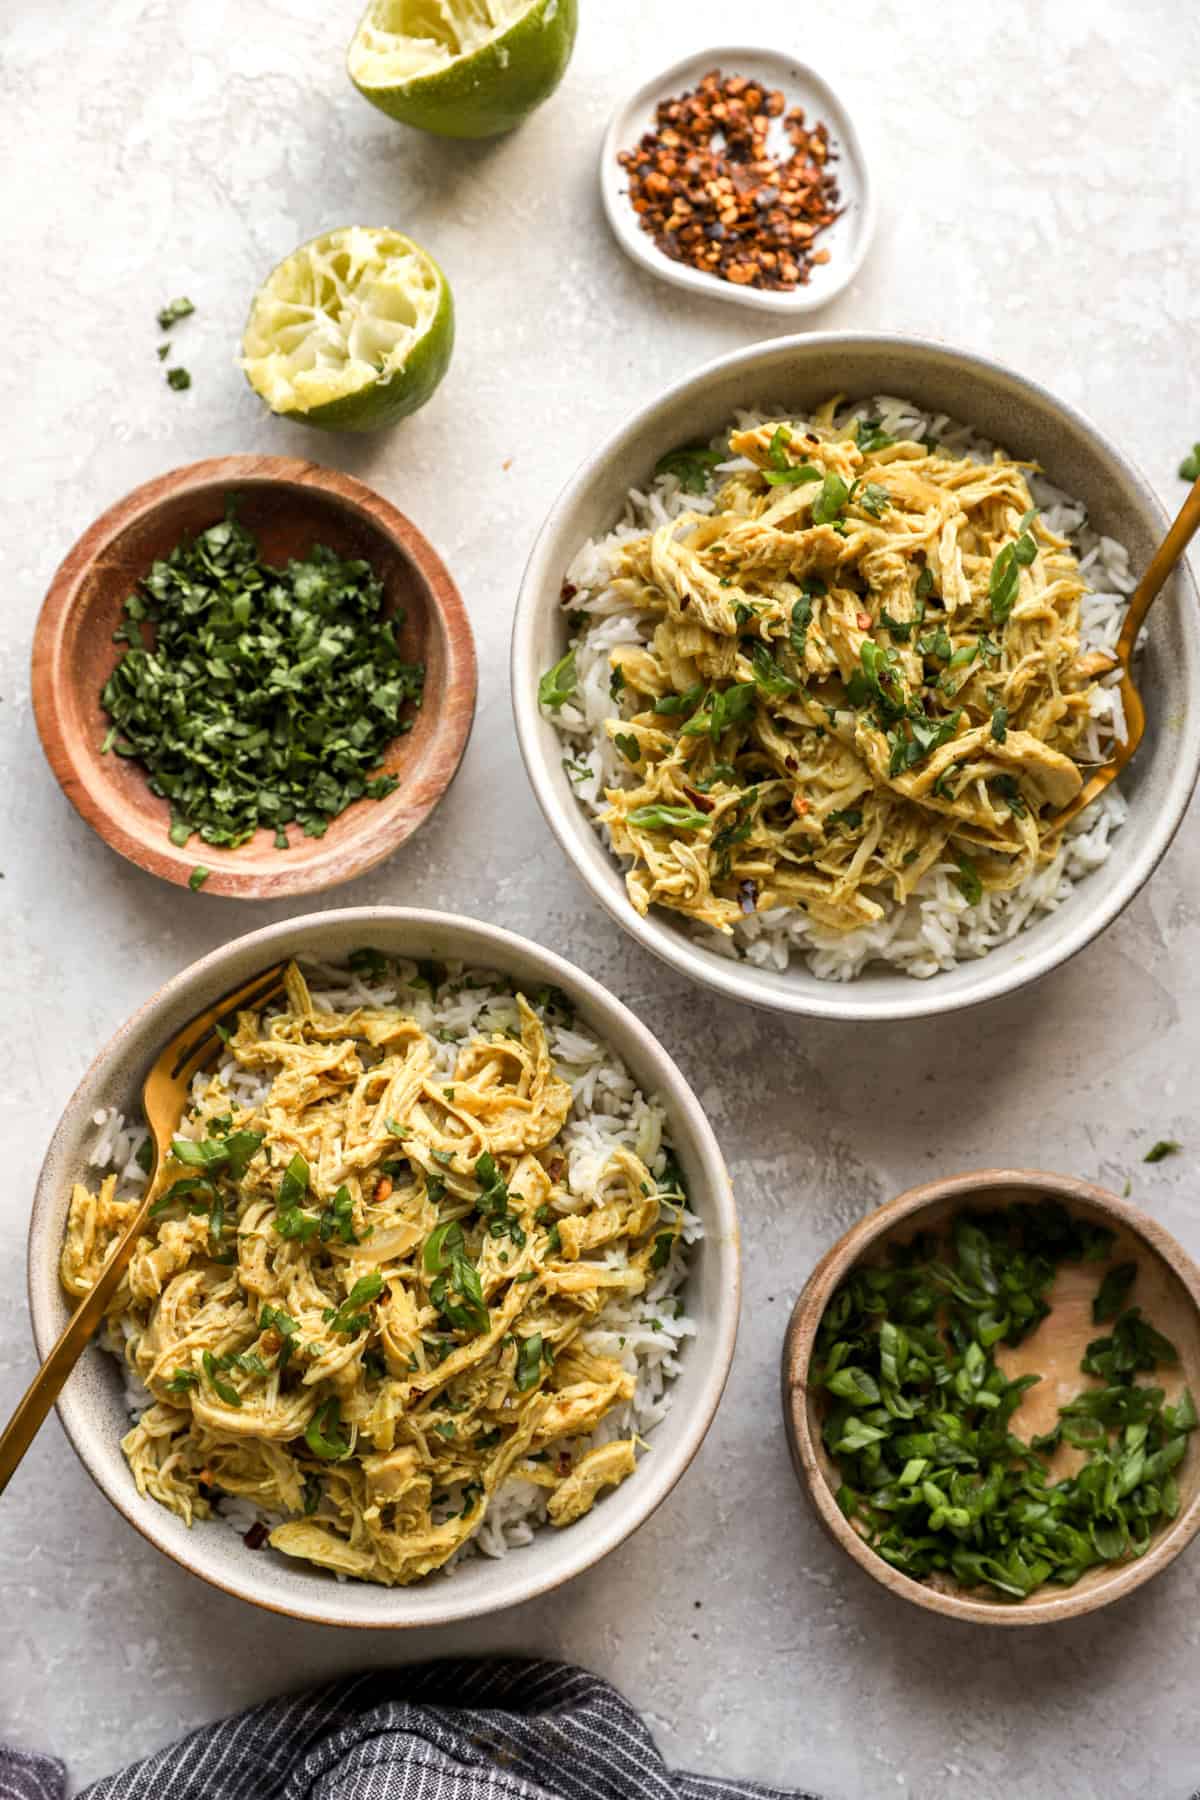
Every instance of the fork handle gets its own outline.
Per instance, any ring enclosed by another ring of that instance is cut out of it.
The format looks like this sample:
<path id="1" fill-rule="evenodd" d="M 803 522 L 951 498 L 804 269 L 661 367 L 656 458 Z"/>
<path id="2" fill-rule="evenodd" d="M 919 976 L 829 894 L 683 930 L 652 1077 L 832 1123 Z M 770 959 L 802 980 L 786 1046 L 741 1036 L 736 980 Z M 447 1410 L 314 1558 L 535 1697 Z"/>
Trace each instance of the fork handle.
<path id="1" fill-rule="evenodd" d="M 140 1208 L 110 1254 L 94 1287 L 82 1300 L 25 1393 L 0 1437 L 0 1491 L 1 1495 L 46 1418 L 86 1346 L 96 1332 L 126 1270 L 160 1184 L 157 1178 L 151 1182 Z"/>
<path id="2" fill-rule="evenodd" d="M 1118 645 L 1118 657 L 1129 668 L 1134 646 L 1151 605 L 1200 528 L 1200 476 L 1194 483 L 1179 512 L 1146 569 L 1132 597 Z"/>

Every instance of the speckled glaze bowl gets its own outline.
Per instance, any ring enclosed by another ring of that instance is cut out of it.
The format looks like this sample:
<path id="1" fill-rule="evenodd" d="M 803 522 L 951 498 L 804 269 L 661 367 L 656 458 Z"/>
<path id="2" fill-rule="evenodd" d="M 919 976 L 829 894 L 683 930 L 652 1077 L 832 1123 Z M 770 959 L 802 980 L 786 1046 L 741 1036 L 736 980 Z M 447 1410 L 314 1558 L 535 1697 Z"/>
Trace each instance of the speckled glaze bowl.
<path id="1" fill-rule="evenodd" d="M 308 955 L 336 961 L 365 943 L 407 958 L 457 959 L 502 971 L 529 988 L 557 985 L 572 999 L 581 1020 L 621 1056 L 644 1091 L 662 1096 L 704 1238 L 696 1247 L 686 1294 L 698 1328 L 682 1360 L 671 1409 L 652 1433 L 637 1472 L 572 1527 L 540 1532 L 533 1544 L 495 1561 L 481 1555 L 413 1587 L 386 1588 L 346 1580 L 272 1552 L 249 1550 L 236 1532 L 215 1519 L 189 1528 L 157 1502 L 139 1496 L 119 1444 L 128 1426 L 118 1365 L 96 1346 L 89 1348 L 58 1402 L 61 1421 L 85 1468 L 115 1507 L 145 1538 L 191 1572 L 229 1593 L 292 1617 L 333 1625 L 379 1628 L 439 1625 L 495 1612 L 546 1592 L 601 1559 L 646 1520 L 670 1492 L 696 1454 L 715 1413 L 733 1356 L 740 1300 L 740 1248 L 732 1190 L 714 1134 L 698 1101 L 674 1063 L 643 1024 L 596 982 L 554 954 L 496 927 L 442 913 L 391 908 L 366 908 L 331 912 L 272 925 L 214 951 L 177 976 L 140 1008 L 100 1053 L 70 1100 L 51 1142 L 38 1184 L 29 1233 L 28 1286 L 38 1356 L 44 1358 L 69 1316 L 56 1274 L 71 1185 L 85 1176 L 95 1111 L 104 1106 L 135 1113 L 141 1079 L 159 1049 L 207 1004 L 282 957 Z"/>
<path id="2" fill-rule="evenodd" d="M 885 392 L 910 399 L 926 411 L 943 411 L 1043 467 L 1050 480 L 1086 503 L 1092 525 L 1128 546 L 1135 571 L 1143 566 L 1167 529 L 1167 516 L 1145 478 L 1093 423 L 1040 386 L 985 358 L 932 342 L 898 336 L 816 333 L 757 344 L 706 365 L 641 409 L 583 464 L 555 503 L 532 552 L 518 600 L 510 660 L 518 739 L 533 788 L 552 831 L 591 893 L 632 937 L 685 975 L 726 996 L 779 1012 L 852 1021 L 910 1019 L 969 1007 L 1028 985 L 1084 948 L 1120 914 L 1156 868 L 1182 820 L 1200 765 L 1200 611 L 1195 580 L 1183 564 L 1155 605 L 1139 682 L 1148 710 L 1147 737 L 1121 784 L 1131 810 L 1106 863 L 1082 881 L 1060 907 L 985 956 L 923 981 L 878 967 L 845 984 L 819 980 L 795 959 L 785 971 L 769 970 L 709 951 L 661 908 L 640 917 L 627 897 L 623 873 L 573 796 L 557 732 L 537 707 L 538 676 L 563 655 L 567 632 L 559 600 L 564 573 L 581 545 L 612 528 L 631 485 L 647 480 L 658 459 L 673 446 L 706 439 L 725 427 L 738 409 L 762 404 L 802 413 L 834 393 L 854 400 Z"/>

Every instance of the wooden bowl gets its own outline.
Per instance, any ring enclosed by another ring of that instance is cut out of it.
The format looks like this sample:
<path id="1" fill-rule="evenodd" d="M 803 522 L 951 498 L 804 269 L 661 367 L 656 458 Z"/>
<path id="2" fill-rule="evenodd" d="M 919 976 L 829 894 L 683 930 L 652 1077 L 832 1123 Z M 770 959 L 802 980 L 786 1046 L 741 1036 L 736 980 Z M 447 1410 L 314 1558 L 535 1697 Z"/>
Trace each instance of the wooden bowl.
<path id="1" fill-rule="evenodd" d="M 347 475 L 299 459 L 243 455 L 198 462 L 146 482 L 102 515 L 83 535 L 60 565 L 43 604 L 33 643 L 32 692 L 36 722 L 47 759 L 72 805 L 111 847 L 146 871 L 185 886 L 198 863 L 211 871 L 202 891 L 246 899 L 268 899 L 323 890 L 358 876 L 388 856 L 418 828 L 446 791 L 465 750 L 474 712 L 477 675 L 471 627 L 458 590 L 436 551 L 408 519 L 369 487 Z M 412 731 L 390 743 L 380 766 L 400 783 L 383 801 L 357 801 L 331 823 L 324 838 L 307 838 L 292 824 L 287 851 L 274 848 L 274 830 L 263 829 L 236 850 L 208 846 L 195 836 L 181 848 L 170 843 L 168 803 L 151 793 L 141 763 L 100 751 L 108 725 L 99 694 L 124 647 L 111 642 L 126 598 L 157 558 L 224 516 L 229 495 L 238 496 L 238 518 L 255 534 L 265 559 L 276 564 L 308 553 L 318 543 L 367 560 L 385 582 L 385 609 L 406 611 L 400 646 L 405 659 L 426 665 L 425 693 Z"/>
<path id="2" fill-rule="evenodd" d="M 1020 1626 L 1057 1622 L 1090 1612 L 1134 1590 L 1167 1566 L 1200 1531 L 1200 1433 L 1195 1434 L 1177 1474 L 1181 1507 L 1140 1558 L 1089 1570 L 1072 1588 L 1044 1586 L 1022 1601 L 1003 1601 L 952 1582 L 920 1582 L 895 1570 L 867 1544 L 836 1504 L 837 1471 L 821 1440 L 824 1391 L 809 1386 L 809 1372 L 818 1325 L 836 1289 L 857 1263 L 881 1261 L 887 1243 L 942 1230 L 963 1210 L 997 1210 L 1015 1202 L 1041 1198 L 1060 1199 L 1074 1216 L 1111 1228 L 1117 1234 L 1110 1262 L 1136 1261 L 1139 1270 L 1133 1301 L 1178 1348 L 1180 1361 L 1175 1369 L 1156 1370 L 1153 1379 L 1172 1402 L 1186 1385 L 1200 1400 L 1200 1270 L 1179 1244 L 1148 1215 L 1092 1184 L 1067 1176 L 1015 1170 L 987 1170 L 955 1176 L 908 1191 L 855 1225 L 817 1264 L 793 1310 L 784 1345 L 782 1369 L 784 1418 L 794 1465 L 827 1532 L 856 1563 L 891 1592 L 932 1612 L 985 1625 Z M 998 1347 L 997 1358 L 1010 1378 L 1036 1371 L 1046 1378 L 1026 1395 L 1013 1418 L 1014 1432 L 1026 1439 L 1053 1426 L 1058 1407 L 1090 1383 L 1078 1366 L 1088 1342 L 1109 1328 L 1093 1324 L 1090 1303 L 1109 1263 L 1064 1266 L 1048 1296 L 1053 1312 L 1017 1349 Z M 1064 1446 L 1049 1463 L 1051 1477 L 1060 1478 L 1078 1464 L 1078 1455 Z"/>

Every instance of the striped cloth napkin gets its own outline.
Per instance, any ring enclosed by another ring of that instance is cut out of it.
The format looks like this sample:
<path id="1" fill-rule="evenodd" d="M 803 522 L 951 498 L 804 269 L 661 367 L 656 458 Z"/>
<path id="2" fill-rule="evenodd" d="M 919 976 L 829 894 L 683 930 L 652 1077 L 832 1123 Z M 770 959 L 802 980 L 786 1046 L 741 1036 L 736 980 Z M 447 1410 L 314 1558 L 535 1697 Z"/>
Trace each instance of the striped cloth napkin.
<path id="1" fill-rule="evenodd" d="M 813 1796 L 667 1769 L 644 1722 L 608 1683 L 580 1669 L 550 1661 L 441 1661 L 364 1675 L 270 1702 L 195 1732 L 177 1744 L 90 1786 L 80 1800 L 814 1800 Z M 0 1800 L 64 1800 L 68 1782 L 61 1762 L 0 1748 Z"/>

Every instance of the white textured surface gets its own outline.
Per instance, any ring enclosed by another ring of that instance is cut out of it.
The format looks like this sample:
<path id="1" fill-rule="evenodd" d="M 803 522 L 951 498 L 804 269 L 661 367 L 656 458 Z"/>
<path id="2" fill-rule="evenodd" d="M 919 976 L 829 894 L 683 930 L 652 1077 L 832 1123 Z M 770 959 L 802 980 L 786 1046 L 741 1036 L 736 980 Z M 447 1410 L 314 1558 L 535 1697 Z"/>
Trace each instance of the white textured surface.
<path id="1" fill-rule="evenodd" d="M 818 1252 L 866 1208 L 927 1174 L 1007 1159 L 1087 1174 L 1133 1194 L 1200 1254 L 1194 1113 L 1200 950 L 1195 816 L 1148 891 L 1099 945 L 1030 995 L 954 1021 L 885 1032 L 783 1024 L 691 992 L 621 937 L 582 893 L 543 829 L 515 757 L 505 685 L 505 650 L 516 577 L 534 531 L 564 475 L 599 435 L 669 378 L 759 330 L 740 313 L 654 286 L 611 243 L 599 212 L 593 159 L 606 113 L 625 88 L 690 47 L 729 38 L 729 9 L 710 0 L 585 0 L 580 46 L 561 95 L 518 136 L 497 146 L 443 146 L 396 128 L 354 95 L 340 68 L 355 9 L 309 0 L 42 1 L 7 20 L 3 69 L 6 458 L 0 731 L 4 1018 L 18 1053 L 2 1087 L 6 1174 L 0 1193 L 0 1412 L 32 1372 L 22 1283 L 27 1200 L 49 1129 L 93 1049 L 154 984 L 205 948 L 284 911 L 176 892 L 125 866 L 92 837 L 58 794 L 37 749 L 27 697 L 27 653 L 36 608 L 57 559 L 101 507 L 162 468 L 221 451 L 273 449 L 318 456 L 373 481 L 438 541 L 463 587 L 481 645 L 480 716 L 460 779 L 434 822 L 390 864 L 329 901 L 395 900 L 474 911 L 542 939 L 606 981 L 656 1026 L 710 1107 L 738 1183 L 748 1266 L 743 1339 L 726 1403 L 697 1467 L 656 1519 L 608 1563 L 554 1597 L 481 1626 L 416 1637 L 348 1636 L 252 1612 L 196 1583 L 145 1546 L 91 1489 L 52 1423 L 0 1505 L 0 1731 L 58 1749 L 80 1782 L 221 1711 L 315 1676 L 455 1649 L 532 1649 L 579 1658 L 613 1677 L 648 1714 L 672 1761 L 812 1786 L 828 1796 L 1095 1795 L 1121 1800 L 1186 1793 L 1199 1777 L 1200 1552 L 1112 1612 L 1054 1631 L 991 1638 L 914 1614 L 838 1561 L 800 1501 L 787 1461 L 775 1392 L 778 1345 L 788 1306 Z M 1194 249 L 1186 226 L 1200 129 L 1200 26 L 1173 0 L 908 8 L 882 0 L 794 14 L 770 0 L 741 0 L 737 33 L 767 39 L 779 31 L 856 106 L 881 179 L 881 233 L 860 281 L 816 323 L 920 330 L 998 354 L 1093 412 L 1176 502 L 1178 456 L 1200 433 Z M 229 360 L 251 291 L 277 257 L 322 227 L 354 220 L 409 229 L 442 259 L 457 289 L 461 340 L 452 373 L 428 411 L 389 437 L 343 444 L 263 421 Z M 154 357 L 156 306 L 183 290 L 199 310 L 176 334 L 195 388 L 169 393 Z M 1188 1156 L 1145 1169 L 1139 1155 L 1158 1136 L 1184 1138 Z"/>

